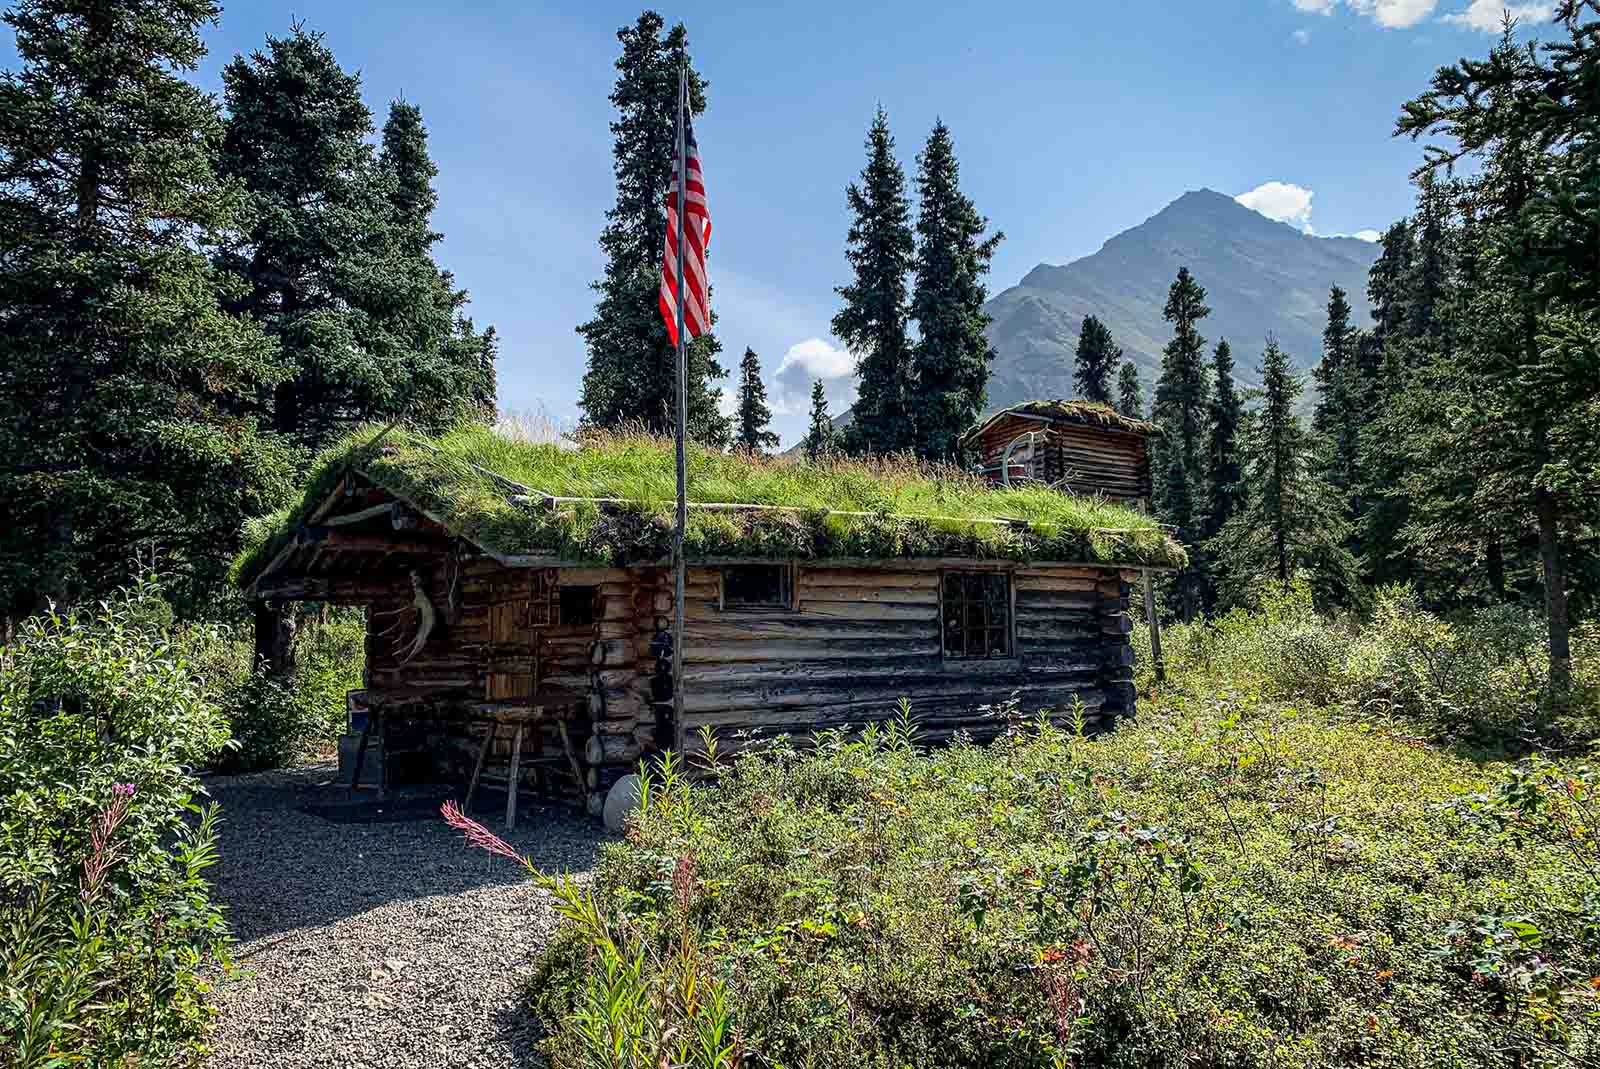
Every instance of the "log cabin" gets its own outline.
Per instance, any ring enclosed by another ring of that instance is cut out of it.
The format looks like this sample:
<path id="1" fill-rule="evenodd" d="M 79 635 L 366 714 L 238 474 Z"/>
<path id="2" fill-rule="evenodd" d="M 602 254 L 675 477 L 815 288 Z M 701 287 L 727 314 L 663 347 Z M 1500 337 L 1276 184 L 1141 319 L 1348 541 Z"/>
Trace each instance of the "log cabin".
<path id="1" fill-rule="evenodd" d="M 707 729 L 724 749 L 886 721 L 906 698 L 924 741 L 991 738 L 1007 725 L 993 710 L 1014 696 L 1019 712 L 1103 726 L 1134 712 L 1128 586 L 1140 569 L 1180 567 L 1184 551 L 1150 518 L 1104 500 L 994 487 L 953 469 L 937 472 L 902 461 L 804 463 L 690 447 L 683 671 L 674 679 L 673 446 L 648 437 L 591 437 L 576 449 L 511 442 L 482 427 L 464 427 L 436 439 L 393 430 L 359 432 L 322 459 L 298 505 L 255 526 L 234 577 L 258 607 L 258 652 L 272 664 L 284 606 L 304 601 L 363 606 L 367 617 L 365 688 L 351 699 L 364 730 L 345 771 L 354 786 L 369 747 L 383 764 L 383 783 L 410 757 L 413 776 L 478 778 L 486 764 L 509 760 L 509 783 L 575 796 L 597 810 L 611 784 L 650 753 L 695 751 Z"/>
<path id="2" fill-rule="evenodd" d="M 1152 491 L 1148 439 L 1156 430 L 1152 423 L 1123 416 L 1108 406 L 1076 400 L 1037 400 L 1023 402 L 989 415 L 963 437 L 963 448 L 978 459 L 979 473 L 992 483 L 1045 485 L 1074 495 L 1097 496 L 1149 512 Z"/>

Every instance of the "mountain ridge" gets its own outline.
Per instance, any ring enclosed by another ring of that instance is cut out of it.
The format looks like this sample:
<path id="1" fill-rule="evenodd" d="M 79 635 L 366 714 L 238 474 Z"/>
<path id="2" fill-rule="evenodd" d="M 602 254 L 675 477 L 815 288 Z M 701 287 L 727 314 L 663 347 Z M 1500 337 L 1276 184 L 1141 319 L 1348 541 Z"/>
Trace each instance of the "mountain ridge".
<path id="1" fill-rule="evenodd" d="M 1171 329 L 1162 316 L 1167 290 L 1180 267 L 1187 266 L 1206 292 L 1212 315 L 1199 323 L 1210 347 L 1225 336 L 1233 346 L 1240 382 L 1253 385 L 1261 347 L 1270 331 L 1301 370 L 1318 362 L 1329 286 L 1336 284 L 1347 290 L 1355 323 L 1364 326 L 1371 320 L 1365 278 L 1380 249 L 1376 244 L 1352 237 L 1319 237 L 1267 218 L 1214 189 L 1189 190 L 1141 223 L 1108 238 L 1096 252 L 1061 265 L 1041 263 L 984 305 L 992 320 L 988 333 L 997 353 L 989 386 L 989 408 L 995 409 L 1032 398 L 1072 396 L 1072 362 L 1083 317 L 1099 316 L 1149 385 L 1154 379 Z"/>

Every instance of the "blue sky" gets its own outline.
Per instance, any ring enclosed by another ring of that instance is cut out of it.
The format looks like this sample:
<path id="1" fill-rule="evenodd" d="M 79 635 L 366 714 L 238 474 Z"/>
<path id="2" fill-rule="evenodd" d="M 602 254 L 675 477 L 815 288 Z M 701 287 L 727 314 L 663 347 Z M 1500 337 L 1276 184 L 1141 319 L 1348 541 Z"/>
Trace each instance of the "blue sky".
<path id="1" fill-rule="evenodd" d="M 1420 149 L 1389 136 L 1400 102 L 1421 90 L 1438 65 L 1488 50 L 1500 0 L 1169 0 L 1154 4 L 1043 0 L 964 4 L 893 1 L 746 3 L 681 3 L 658 10 L 688 27 L 697 68 L 710 80 L 710 110 L 698 125 L 715 228 L 710 265 L 725 365 L 734 365 L 747 344 L 761 355 L 786 444 L 802 433 L 809 376 L 831 377 L 837 412 L 851 388 L 828 327 L 846 271 L 844 187 L 862 166 L 862 140 L 876 104 L 886 107 L 907 170 L 936 116 L 953 129 L 965 189 L 1007 238 L 994 261 L 990 292 L 1008 287 L 1039 262 L 1061 263 L 1092 252 L 1108 237 L 1147 218 L 1184 191 L 1204 186 L 1237 195 L 1271 184 L 1252 205 L 1326 235 L 1380 228 L 1410 209 L 1407 175 Z M 472 314 L 501 331 L 501 402 L 511 409 L 544 408 L 561 422 L 573 423 L 585 354 L 573 328 L 592 311 L 590 284 L 603 270 L 595 239 L 612 196 L 608 100 L 618 27 L 637 17 L 641 3 L 498 0 L 227 0 L 200 79 L 218 90 L 222 64 L 300 19 L 321 32 L 346 67 L 361 71 L 367 100 L 381 122 L 388 100 L 401 96 L 422 107 L 439 167 L 438 257 L 473 294 Z M 1527 21 L 1551 5 L 1512 2 Z"/>

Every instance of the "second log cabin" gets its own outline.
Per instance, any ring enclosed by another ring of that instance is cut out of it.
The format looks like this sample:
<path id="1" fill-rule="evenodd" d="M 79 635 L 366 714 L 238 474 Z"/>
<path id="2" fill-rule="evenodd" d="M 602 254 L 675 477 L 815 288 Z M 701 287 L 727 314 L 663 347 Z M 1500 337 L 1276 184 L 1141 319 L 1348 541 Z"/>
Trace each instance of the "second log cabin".
<path id="1" fill-rule="evenodd" d="M 575 449 L 506 441 L 487 428 L 468 427 L 434 440 L 402 432 L 360 432 L 324 460 L 297 508 L 264 524 L 235 577 L 256 603 L 268 658 L 275 613 L 298 600 L 357 605 L 367 608 L 365 706 L 382 715 L 387 745 L 408 737 L 437 774 L 471 761 L 470 733 L 509 715 L 529 724 L 528 759 L 516 776 L 584 796 L 596 808 L 611 783 L 651 752 L 694 750 L 704 728 L 730 748 L 887 720 L 905 697 L 927 742 L 963 733 L 981 741 L 1005 729 L 994 709 L 1014 696 L 1020 713 L 1104 724 L 1134 711 L 1128 594 L 1138 569 L 1179 567 L 1184 551 L 1147 516 L 1104 500 L 992 488 L 977 478 L 898 462 L 809 464 L 691 448 L 683 674 L 673 675 L 672 444 L 651 438 L 591 438 Z"/>

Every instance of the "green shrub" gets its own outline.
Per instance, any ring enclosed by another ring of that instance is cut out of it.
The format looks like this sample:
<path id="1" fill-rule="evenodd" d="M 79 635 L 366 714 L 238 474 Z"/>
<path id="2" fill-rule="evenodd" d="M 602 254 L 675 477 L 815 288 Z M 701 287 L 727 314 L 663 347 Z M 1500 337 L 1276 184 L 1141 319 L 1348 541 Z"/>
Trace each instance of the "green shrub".
<path id="1" fill-rule="evenodd" d="M 203 975 L 226 957 L 226 931 L 219 911 L 209 900 L 202 872 L 214 861 L 216 808 L 199 809 L 194 769 L 215 757 L 227 739 L 225 721 L 192 664 L 165 628 L 159 600 L 144 586 L 89 613 L 29 618 L 14 645 L 0 649 L 0 926 L 0 1034 L 16 1067 L 197 1064 L 208 1016 Z"/>
<path id="2" fill-rule="evenodd" d="M 658 1036 L 694 1033 L 685 976 L 708 994 L 694 1008 L 764 1064 L 826 1066 L 1418 1066 L 1592 1064 L 1600 1054 L 1600 1010 L 1589 978 L 1600 976 L 1600 888 L 1590 830 L 1561 840 L 1579 796 L 1593 809 L 1594 777 L 1573 767 L 1544 777 L 1551 805 L 1516 838 L 1484 799 L 1523 797 L 1505 778 L 1376 728 L 1338 722 L 1234 693 L 1147 710 L 1139 722 L 1095 741 L 1031 726 L 982 749 L 965 745 L 923 754 L 901 732 L 825 736 L 812 748 L 744 756 L 718 770 L 707 787 L 660 775 L 624 842 L 608 847 L 584 902 L 592 917 L 563 927 L 531 986 L 555 1067 L 657 1065 Z"/>
<path id="3" fill-rule="evenodd" d="M 201 667 L 209 690 L 227 717 L 232 743 L 214 765 L 219 771 L 248 772 L 284 766 L 327 752 L 346 725 L 346 693 L 362 685 L 366 620 L 359 609 L 333 608 L 308 618 L 297 631 L 295 643 L 295 671 L 287 683 L 253 670 L 254 646 L 248 628 L 211 626 L 184 628 L 178 640 Z"/>
<path id="4" fill-rule="evenodd" d="M 1259 590 L 1256 604 L 1222 616 L 1163 629 L 1163 649 L 1169 682 L 1181 690 L 1204 692 L 1224 682 L 1282 700 L 1336 706 L 1366 718 L 1403 718 L 1439 738 L 1464 741 L 1491 753 L 1545 746 L 1580 749 L 1600 737 L 1600 633 L 1591 622 L 1574 633 L 1575 689 L 1559 704 L 1543 691 L 1548 664 L 1545 630 L 1535 612 L 1512 606 L 1483 607 L 1452 622 L 1426 610 L 1408 585 L 1379 589 L 1367 617 L 1327 617 L 1312 609 L 1309 586 L 1298 579 L 1286 586 L 1268 584 Z M 1148 630 L 1141 627 L 1135 634 L 1142 687 L 1154 684 Z"/>

